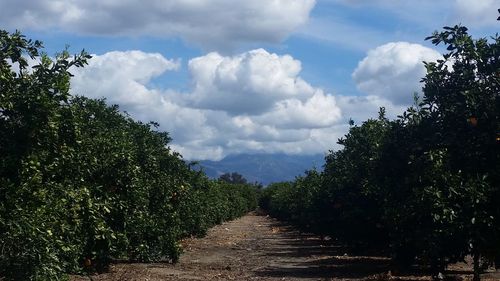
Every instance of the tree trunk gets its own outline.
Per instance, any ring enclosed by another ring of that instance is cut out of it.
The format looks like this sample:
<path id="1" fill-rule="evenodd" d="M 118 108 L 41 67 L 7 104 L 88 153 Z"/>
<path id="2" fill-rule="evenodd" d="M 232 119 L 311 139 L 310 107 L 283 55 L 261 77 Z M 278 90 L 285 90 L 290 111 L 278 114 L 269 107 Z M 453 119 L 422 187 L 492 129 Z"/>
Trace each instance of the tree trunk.
<path id="1" fill-rule="evenodd" d="M 473 268 L 474 272 L 473 281 L 480 281 L 480 274 L 481 270 L 480 259 L 480 255 L 478 250 L 474 249 L 473 253 Z"/>

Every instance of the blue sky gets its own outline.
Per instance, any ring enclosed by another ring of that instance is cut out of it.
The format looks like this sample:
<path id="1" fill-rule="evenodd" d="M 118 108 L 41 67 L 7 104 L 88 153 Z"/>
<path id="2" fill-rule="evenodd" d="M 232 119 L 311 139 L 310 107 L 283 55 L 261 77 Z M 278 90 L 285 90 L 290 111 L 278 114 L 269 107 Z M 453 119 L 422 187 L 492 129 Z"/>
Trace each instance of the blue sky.
<path id="1" fill-rule="evenodd" d="M 393 118 L 411 104 L 413 93 L 420 90 L 419 80 L 425 73 L 421 62 L 439 59 L 443 49 L 431 45 L 422 39 L 444 26 L 463 23 L 475 37 L 491 36 L 498 31 L 497 17 L 500 0 L 423 0 L 419 1 L 393 0 L 196 0 L 144 1 L 102 0 L 72 1 L 42 0 L 0 0 L 0 27 L 12 31 L 18 28 L 30 38 L 43 40 L 47 54 L 52 55 L 69 45 L 72 53 L 84 49 L 95 55 L 86 68 L 74 70 L 72 89 L 73 94 L 106 99 L 111 104 L 118 104 L 135 118 L 144 121 L 159 121 L 162 130 L 169 131 L 173 139 L 172 148 L 180 152 L 188 159 L 219 159 L 229 154 L 246 153 L 269 153 L 308 154 L 321 153 L 337 148 L 336 140 L 348 131 L 347 119 L 352 118 L 358 123 L 375 116 L 380 106 L 384 106 Z"/>

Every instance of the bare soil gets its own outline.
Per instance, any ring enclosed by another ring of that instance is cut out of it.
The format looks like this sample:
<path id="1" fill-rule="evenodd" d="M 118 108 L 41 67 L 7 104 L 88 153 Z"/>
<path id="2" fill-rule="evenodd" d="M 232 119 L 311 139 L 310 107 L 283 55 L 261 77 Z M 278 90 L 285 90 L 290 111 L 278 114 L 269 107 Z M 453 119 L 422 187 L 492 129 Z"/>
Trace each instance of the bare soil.
<path id="1" fill-rule="evenodd" d="M 379 256 L 355 256 L 347 254 L 344 248 L 338 245 L 331 239 L 323 239 L 317 236 L 302 233 L 287 225 L 264 215 L 251 213 L 239 219 L 212 228 L 204 238 L 191 238 L 183 241 L 184 253 L 177 264 L 161 263 L 118 263 L 111 266 L 109 273 L 89 276 L 71 276 L 72 281 L 94 280 L 99 281 L 120 281 L 195 280 L 350 280 L 356 281 L 367 280 L 406 280 L 410 281 L 425 280 L 432 280 L 431 276 L 424 272 L 414 272 L 396 276 L 391 273 L 388 258 Z M 466 264 L 460 264 L 449 267 L 445 280 L 472 280 L 470 266 Z M 491 272 L 482 275 L 482 279 L 487 281 L 500 280 L 500 274 Z"/>

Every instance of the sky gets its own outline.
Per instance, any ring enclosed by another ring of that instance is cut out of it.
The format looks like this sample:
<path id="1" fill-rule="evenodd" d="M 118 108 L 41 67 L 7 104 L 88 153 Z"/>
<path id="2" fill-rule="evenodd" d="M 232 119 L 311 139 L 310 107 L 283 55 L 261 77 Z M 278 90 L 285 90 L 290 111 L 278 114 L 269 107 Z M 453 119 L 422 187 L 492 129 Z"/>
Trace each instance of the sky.
<path id="1" fill-rule="evenodd" d="M 73 70 L 71 94 L 105 99 L 110 104 L 117 104 L 135 119 L 145 122 L 154 121 L 160 123 L 160 130 L 168 132 L 173 139 L 171 147 L 190 160 L 218 160 L 230 154 L 255 153 L 316 154 L 338 149 L 337 140 L 348 132 L 350 118 L 358 124 L 369 118 L 376 118 L 380 107 L 385 107 L 389 118 L 395 118 L 412 104 L 414 93 L 421 91 L 420 79 L 426 74 L 422 61 L 436 61 L 445 50 L 440 46 L 434 46 L 423 39 L 444 26 L 459 24 L 467 26 L 474 37 L 489 37 L 499 31 L 500 23 L 496 21 L 500 0 L 181 0 L 0 0 L 0 28 L 11 31 L 20 30 L 30 38 L 43 41 L 47 55 L 54 55 L 68 46 L 70 52 L 76 53 L 84 49 L 93 55 L 87 67 Z"/>

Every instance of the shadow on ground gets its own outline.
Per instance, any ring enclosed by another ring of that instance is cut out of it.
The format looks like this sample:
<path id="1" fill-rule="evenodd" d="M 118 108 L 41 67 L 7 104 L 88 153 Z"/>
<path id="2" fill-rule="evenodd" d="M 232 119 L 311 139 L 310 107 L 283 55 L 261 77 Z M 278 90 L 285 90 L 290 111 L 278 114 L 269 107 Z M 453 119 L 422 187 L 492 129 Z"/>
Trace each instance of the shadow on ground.
<path id="1" fill-rule="evenodd" d="M 275 222 L 271 227 L 279 231 L 279 235 L 268 237 L 270 243 L 265 254 L 271 260 L 269 265 L 255 272 L 256 276 L 268 278 L 297 279 L 317 279 L 328 278 L 328 280 L 343 279 L 372 280 L 403 280 L 408 281 L 429 280 L 431 273 L 418 267 L 404 272 L 398 272 L 397 276 L 390 276 L 391 269 L 390 258 L 379 255 L 353 255 L 349 249 L 332 240 L 326 240 L 314 235 L 301 232 L 281 222 Z M 473 273 L 469 270 L 451 270 L 446 271 L 449 280 L 462 280 Z M 491 278 L 497 274 L 492 273 L 482 275 L 487 278 Z"/>
<path id="2" fill-rule="evenodd" d="M 277 222 L 271 227 L 279 232 L 279 235 L 269 237 L 270 242 L 266 252 L 267 257 L 273 261 L 268 266 L 255 272 L 256 276 L 263 277 L 269 277 L 290 279 L 295 278 L 362 278 L 384 273 L 388 271 L 389 265 L 389 259 L 378 256 L 352 256 L 347 254 L 348 249 L 337 244 L 332 240 L 326 240 L 314 235 L 303 233 L 283 223 Z"/>

